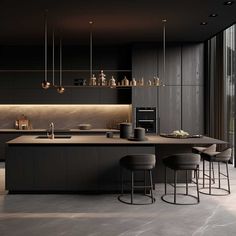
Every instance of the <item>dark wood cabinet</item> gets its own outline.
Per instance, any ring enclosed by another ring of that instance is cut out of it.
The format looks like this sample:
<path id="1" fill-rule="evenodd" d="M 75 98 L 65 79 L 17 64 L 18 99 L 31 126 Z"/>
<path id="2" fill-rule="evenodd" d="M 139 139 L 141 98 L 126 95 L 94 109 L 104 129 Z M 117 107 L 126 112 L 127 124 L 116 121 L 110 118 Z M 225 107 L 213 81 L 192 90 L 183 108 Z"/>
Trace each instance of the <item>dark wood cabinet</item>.
<path id="1" fill-rule="evenodd" d="M 166 51 L 166 61 L 165 59 L 166 69 L 165 78 L 163 78 L 163 50 L 160 48 L 158 51 L 158 66 L 157 71 L 158 69 L 158 75 L 163 84 L 175 86 L 176 85 L 181 85 L 181 75 L 182 71 L 181 64 L 181 45 L 179 44 L 167 44 Z"/>
<path id="2" fill-rule="evenodd" d="M 204 134 L 204 90 L 203 86 L 183 86 L 182 91 L 182 129 L 190 133 L 191 134 Z"/>
<path id="3" fill-rule="evenodd" d="M 182 48 L 182 85 L 186 85 L 203 86 L 204 84 L 204 45 L 202 44 L 184 44 Z"/>
<path id="4" fill-rule="evenodd" d="M 169 133 L 173 132 L 173 130 L 181 129 L 181 105 L 182 107 L 181 98 L 181 86 L 163 86 L 165 87 L 160 87 L 160 98 L 159 96 L 160 102 L 160 109 L 159 113 L 160 117 L 160 132 L 163 133 Z"/>

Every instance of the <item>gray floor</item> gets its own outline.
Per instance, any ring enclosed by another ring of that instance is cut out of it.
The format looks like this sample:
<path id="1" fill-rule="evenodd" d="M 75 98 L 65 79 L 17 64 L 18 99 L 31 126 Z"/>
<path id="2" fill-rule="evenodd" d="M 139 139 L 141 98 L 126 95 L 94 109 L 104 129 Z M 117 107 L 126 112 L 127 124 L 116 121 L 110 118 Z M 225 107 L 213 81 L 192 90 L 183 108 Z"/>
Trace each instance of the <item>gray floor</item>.
<path id="1" fill-rule="evenodd" d="M 108 236 L 127 236 L 142 235 L 149 236 L 156 235 L 160 236 L 191 235 L 196 236 L 203 235 L 212 236 L 210 235 L 219 236 L 236 235 L 236 169 L 230 168 L 232 194 L 227 196 L 217 197 L 204 195 L 200 194 L 201 200 L 200 205 L 188 206 L 177 206 L 164 203 L 160 198 L 163 193 L 163 185 L 157 185 L 155 192 L 156 201 L 153 205 L 141 206 L 132 206 L 123 204 L 117 200 L 117 195 L 113 194 L 101 195 L 58 195 L 54 194 L 46 195 L 9 195 L 4 190 L 4 178 L 5 172 L 3 164 L 0 169 L 0 236 L 29 236 L 45 235 L 49 236 L 60 235 L 93 236 L 97 235 Z M 137 201 L 143 201 L 139 196 Z"/>

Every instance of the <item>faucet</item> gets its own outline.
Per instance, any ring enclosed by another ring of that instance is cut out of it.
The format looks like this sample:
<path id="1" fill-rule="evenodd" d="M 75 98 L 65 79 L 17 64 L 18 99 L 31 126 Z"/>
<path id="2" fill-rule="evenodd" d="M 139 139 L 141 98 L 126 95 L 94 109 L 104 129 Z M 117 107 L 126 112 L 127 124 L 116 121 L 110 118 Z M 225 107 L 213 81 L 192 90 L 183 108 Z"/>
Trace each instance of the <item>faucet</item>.
<path id="1" fill-rule="evenodd" d="M 50 128 L 48 133 L 47 134 L 48 138 L 53 139 L 54 139 L 54 129 L 55 127 L 53 122 L 52 121 L 49 125 Z"/>

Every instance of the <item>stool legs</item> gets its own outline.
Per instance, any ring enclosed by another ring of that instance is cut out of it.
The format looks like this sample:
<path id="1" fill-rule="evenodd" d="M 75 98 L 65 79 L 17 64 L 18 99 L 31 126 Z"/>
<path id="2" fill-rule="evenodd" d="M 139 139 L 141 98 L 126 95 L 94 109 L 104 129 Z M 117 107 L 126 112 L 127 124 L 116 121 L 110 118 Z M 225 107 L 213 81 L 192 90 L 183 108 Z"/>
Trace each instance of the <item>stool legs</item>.
<path id="1" fill-rule="evenodd" d="M 201 188 L 207 190 L 205 191 L 200 190 L 201 193 L 210 195 L 221 196 L 227 195 L 228 194 L 217 193 L 213 193 L 213 189 L 223 190 L 224 191 L 228 192 L 229 195 L 230 193 L 230 182 L 229 177 L 228 162 L 226 161 L 221 162 L 224 163 L 226 166 L 226 174 L 221 172 L 221 163 L 219 160 L 217 169 L 218 171 L 218 183 L 216 187 L 214 187 L 215 182 L 216 184 L 214 173 L 212 167 L 213 169 L 213 161 L 208 161 L 209 163 L 209 174 L 208 176 L 205 172 L 205 160 L 203 160 L 203 188 Z M 223 175 L 227 180 L 227 185 L 228 189 L 224 188 L 222 188 L 222 182 L 221 184 L 222 178 Z M 208 177 L 209 185 L 207 186 L 205 186 L 205 177 Z M 207 189 L 208 188 L 210 189 Z"/>
<path id="2" fill-rule="evenodd" d="M 167 193 L 167 167 L 165 167 L 165 196 Z"/>
<path id="3" fill-rule="evenodd" d="M 146 174 L 147 175 L 146 170 L 142 170 L 144 171 L 144 184 L 143 186 L 137 185 L 139 186 L 135 186 L 134 172 L 135 172 L 134 170 L 130 170 L 131 172 L 130 181 L 131 185 L 130 202 L 123 201 L 121 197 L 123 196 L 124 192 L 124 183 L 123 168 L 120 169 L 121 188 L 121 189 L 121 193 L 119 197 L 118 195 L 118 200 L 119 200 L 124 203 L 128 204 L 139 205 L 145 205 L 150 204 L 155 202 L 155 199 L 153 195 L 153 187 L 152 174 L 152 170 L 148 170 L 149 181 L 149 185 L 148 183 Z M 144 188 L 144 195 L 150 198 L 151 198 L 151 203 L 144 203 L 140 204 L 134 203 L 134 192 L 135 188 Z M 146 192 L 147 192 L 146 189 L 149 188 L 150 194 L 151 195 L 147 195 Z"/>
<path id="4" fill-rule="evenodd" d="M 152 187 L 153 188 L 152 176 L 152 172 L 153 171 L 149 170 L 150 183 L 151 189 L 150 187 L 151 197 L 152 203 L 154 203 L 153 191 Z M 145 186 L 146 186 L 146 185 L 145 184 Z M 146 189 L 146 188 L 145 187 L 145 189 Z"/>
<path id="5" fill-rule="evenodd" d="M 174 170 L 174 202 L 176 205 L 176 188 L 177 176 L 177 172 L 178 171 Z"/>
<path id="6" fill-rule="evenodd" d="M 134 180 L 133 171 L 131 171 L 131 204 L 133 204 L 133 200 L 134 186 Z"/>
<path id="7" fill-rule="evenodd" d="M 174 185 L 173 183 L 174 193 L 172 194 L 168 194 L 170 195 L 174 195 L 174 199 L 173 202 L 164 199 L 165 196 L 168 195 L 167 192 L 167 168 L 165 165 L 165 188 L 164 186 L 165 190 L 165 194 L 160 198 L 164 201 L 168 203 L 180 205 L 191 205 L 196 204 L 200 202 L 199 190 L 198 179 L 198 168 L 194 170 L 194 174 L 196 179 L 196 183 L 197 197 L 190 194 L 189 195 L 188 186 L 189 188 L 188 181 L 188 170 L 185 170 L 185 175 L 186 179 L 185 181 L 185 185 L 186 191 L 185 189 L 185 194 L 180 193 L 178 194 L 177 193 L 177 188 L 178 170 L 173 170 L 174 172 Z M 177 203 L 177 195 L 181 195 L 189 196 L 195 198 L 197 201 L 197 203 Z"/>
<path id="8" fill-rule="evenodd" d="M 184 171 L 186 172 L 186 195 L 188 195 L 188 170 Z M 197 176 L 195 171 L 194 170 L 194 174 Z"/>
<path id="9" fill-rule="evenodd" d="M 212 168 L 211 162 L 209 162 L 209 194 L 211 194 L 211 166 Z"/>
<path id="10" fill-rule="evenodd" d="M 195 170 L 194 170 L 196 177 L 197 193 L 197 198 L 199 204 L 200 201 L 199 190 L 199 186 L 197 173 L 199 172 L 199 169 Z"/>
<path id="11" fill-rule="evenodd" d="M 229 175 L 228 166 L 228 162 L 226 162 L 226 167 L 227 177 L 228 189 L 229 195 L 231 191 L 230 188 Z"/>

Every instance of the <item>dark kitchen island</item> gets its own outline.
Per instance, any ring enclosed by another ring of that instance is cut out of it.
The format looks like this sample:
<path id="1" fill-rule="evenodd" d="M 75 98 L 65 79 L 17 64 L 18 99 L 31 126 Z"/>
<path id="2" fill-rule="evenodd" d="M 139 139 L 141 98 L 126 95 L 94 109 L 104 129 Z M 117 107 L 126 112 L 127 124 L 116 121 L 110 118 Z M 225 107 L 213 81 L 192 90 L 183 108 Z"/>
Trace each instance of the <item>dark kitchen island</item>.
<path id="1" fill-rule="evenodd" d="M 154 173 L 154 182 L 163 182 L 163 166 L 161 160 L 164 156 L 174 153 L 190 152 L 193 145 L 226 144 L 223 141 L 207 137 L 197 138 L 181 139 L 165 138 L 158 136 L 148 136 L 148 141 L 131 141 L 117 137 L 111 138 L 107 138 L 103 135 L 74 135 L 70 136 L 60 136 L 55 139 L 49 139 L 37 136 L 21 136 L 6 143 L 6 189 L 10 192 L 55 192 L 59 191 L 66 192 L 113 192 L 119 190 L 120 186 L 120 179 L 119 162 L 120 158 L 128 154 L 140 153 L 139 154 L 145 153 L 156 154 L 157 160 L 157 164 Z"/>

